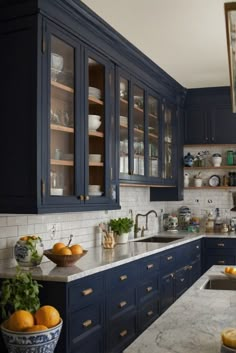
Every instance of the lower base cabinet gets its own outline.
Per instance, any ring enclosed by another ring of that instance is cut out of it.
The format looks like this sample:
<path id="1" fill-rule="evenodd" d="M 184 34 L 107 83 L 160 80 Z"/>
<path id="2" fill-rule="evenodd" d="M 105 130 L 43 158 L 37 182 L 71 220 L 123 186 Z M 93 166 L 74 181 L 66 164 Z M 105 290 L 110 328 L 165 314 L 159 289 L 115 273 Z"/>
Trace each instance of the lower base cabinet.
<path id="1" fill-rule="evenodd" d="M 50 282 L 42 281 L 41 300 L 42 305 L 49 304 L 55 306 L 59 311 L 63 320 L 63 326 L 60 338 L 54 353 L 120 353 L 142 332 L 170 306 L 201 274 L 201 241 L 194 241 L 169 250 L 161 252 L 105 271 L 70 282 Z M 3 342 L 0 336 L 0 353 L 8 353 Z"/>
<path id="2" fill-rule="evenodd" d="M 235 265 L 236 263 L 236 239 L 230 238 L 231 239 L 214 237 L 212 238 L 205 238 L 204 240 L 203 251 L 204 263 L 203 268 L 204 272 L 208 270 L 211 266 L 216 265 Z"/>

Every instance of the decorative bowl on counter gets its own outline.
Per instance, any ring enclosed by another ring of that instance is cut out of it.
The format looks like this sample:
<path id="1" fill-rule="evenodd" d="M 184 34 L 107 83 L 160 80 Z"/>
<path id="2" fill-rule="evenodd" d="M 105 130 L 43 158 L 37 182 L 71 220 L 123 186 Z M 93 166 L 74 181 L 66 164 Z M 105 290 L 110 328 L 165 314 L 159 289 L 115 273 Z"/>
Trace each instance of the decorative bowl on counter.
<path id="1" fill-rule="evenodd" d="M 43 331 L 27 332 L 17 332 L 9 330 L 4 326 L 4 322 L 1 326 L 1 330 L 4 342 L 9 352 L 20 353 L 35 353 L 48 352 L 53 353 L 57 343 L 60 335 L 63 322 L 61 318 L 60 323 L 56 326 Z"/>
<path id="2" fill-rule="evenodd" d="M 81 254 L 63 255 L 52 253 L 52 249 L 49 249 L 44 251 L 44 255 L 50 260 L 55 263 L 58 267 L 68 267 L 72 266 L 82 257 L 87 254 L 88 250 L 83 250 L 83 253 Z"/>
<path id="3" fill-rule="evenodd" d="M 33 235 L 26 235 L 28 236 L 23 236 L 19 239 L 15 245 L 14 250 L 14 252 L 15 258 L 19 266 L 26 267 L 32 267 L 37 266 L 41 263 L 43 256 L 44 250 L 43 243 L 40 237 Z"/>

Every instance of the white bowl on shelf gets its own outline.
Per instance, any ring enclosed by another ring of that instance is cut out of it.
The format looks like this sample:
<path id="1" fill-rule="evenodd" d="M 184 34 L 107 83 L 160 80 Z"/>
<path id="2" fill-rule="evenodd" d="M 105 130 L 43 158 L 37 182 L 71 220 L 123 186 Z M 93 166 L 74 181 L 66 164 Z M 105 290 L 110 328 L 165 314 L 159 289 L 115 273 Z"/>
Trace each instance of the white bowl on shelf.
<path id="1" fill-rule="evenodd" d="M 89 154 L 89 162 L 97 162 L 97 163 L 101 162 L 101 154 Z"/>
<path id="2" fill-rule="evenodd" d="M 100 192 L 100 190 L 101 186 L 99 185 L 88 185 L 88 189 L 89 193 L 92 192 Z"/>
<path id="3" fill-rule="evenodd" d="M 63 194 L 63 188 L 51 188 L 50 190 L 50 194 L 53 196 L 62 196 Z"/>
<path id="4" fill-rule="evenodd" d="M 89 115 L 88 118 L 88 127 L 89 131 L 95 131 L 100 127 L 101 123 L 100 118 L 101 120 L 101 116 L 97 115 Z"/>
<path id="5" fill-rule="evenodd" d="M 61 71 L 63 67 L 64 60 L 62 56 L 58 54 L 54 53 L 52 53 L 51 56 L 51 68 L 55 70 Z"/>

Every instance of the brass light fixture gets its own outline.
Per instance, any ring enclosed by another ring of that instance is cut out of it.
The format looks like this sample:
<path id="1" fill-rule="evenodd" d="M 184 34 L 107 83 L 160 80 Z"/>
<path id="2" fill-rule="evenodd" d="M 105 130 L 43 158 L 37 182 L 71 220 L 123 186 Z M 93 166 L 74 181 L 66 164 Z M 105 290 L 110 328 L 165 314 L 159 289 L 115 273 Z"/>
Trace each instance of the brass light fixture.
<path id="1" fill-rule="evenodd" d="M 236 113 L 236 2 L 231 2 L 229 3 L 224 3 L 225 17 L 226 24 L 227 44 L 228 53 L 229 69 L 230 81 L 231 91 L 232 109 L 233 113 Z"/>

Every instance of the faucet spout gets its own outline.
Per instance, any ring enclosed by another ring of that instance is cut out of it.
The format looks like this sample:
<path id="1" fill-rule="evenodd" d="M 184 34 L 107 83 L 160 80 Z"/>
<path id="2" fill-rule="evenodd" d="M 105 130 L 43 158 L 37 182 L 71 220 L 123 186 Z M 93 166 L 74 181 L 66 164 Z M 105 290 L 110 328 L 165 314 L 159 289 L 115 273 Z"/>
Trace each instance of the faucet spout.
<path id="1" fill-rule="evenodd" d="M 151 210 L 145 214 L 136 214 L 135 218 L 134 231 L 134 238 L 137 238 L 138 234 L 138 233 L 141 229 L 138 225 L 138 218 L 141 216 L 146 218 L 146 224 L 145 229 L 143 226 L 142 229 L 141 236 L 144 236 L 144 231 L 147 230 L 148 230 L 148 216 L 152 213 L 154 213 L 156 217 L 158 217 L 157 212 L 155 210 Z"/>

